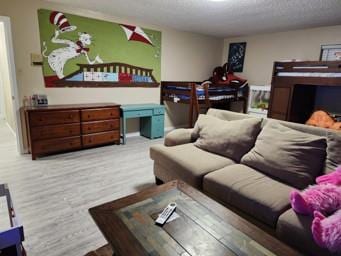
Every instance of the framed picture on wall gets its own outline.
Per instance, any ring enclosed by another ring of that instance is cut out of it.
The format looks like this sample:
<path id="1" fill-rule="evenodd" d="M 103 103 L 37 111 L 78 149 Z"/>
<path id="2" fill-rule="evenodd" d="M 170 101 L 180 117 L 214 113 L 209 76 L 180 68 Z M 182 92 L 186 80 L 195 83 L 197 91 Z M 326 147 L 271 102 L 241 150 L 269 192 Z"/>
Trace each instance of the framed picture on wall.
<path id="1" fill-rule="evenodd" d="M 241 42 L 237 43 L 230 43 L 229 47 L 228 60 L 228 61 L 231 65 L 233 71 L 236 72 L 243 72 L 244 61 L 246 48 L 246 42 Z"/>
<path id="2" fill-rule="evenodd" d="M 262 86 L 254 85 L 250 85 L 250 90 L 248 106 L 248 114 L 265 117 L 267 116 L 269 106 L 270 98 L 270 94 L 271 86 L 269 85 L 260 85 Z"/>
<path id="3" fill-rule="evenodd" d="M 332 61 L 341 60 L 341 44 L 335 44 L 331 45 L 321 45 L 321 49 L 320 58 L 321 61 Z"/>

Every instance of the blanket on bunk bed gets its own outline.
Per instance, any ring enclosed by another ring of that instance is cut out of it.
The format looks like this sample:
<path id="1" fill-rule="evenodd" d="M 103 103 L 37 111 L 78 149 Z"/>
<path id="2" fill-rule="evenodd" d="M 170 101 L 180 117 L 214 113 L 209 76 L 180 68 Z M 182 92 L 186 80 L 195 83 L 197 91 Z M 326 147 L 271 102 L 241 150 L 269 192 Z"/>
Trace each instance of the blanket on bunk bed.
<path id="1" fill-rule="evenodd" d="M 235 97 L 234 94 L 237 90 L 238 96 L 242 96 L 243 92 L 247 85 L 247 83 L 245 83 L 238 88 L 226 86 L 211 86 L 208 88 L 209 98 L 211 101 L 218 100 L 229 99 Z M 205 94 L 205 90 L 203 86 L 203 84 L 196 84 L 196 93 L 199 101 L 200 100 L 204 100 L 206 96 Z M 182 92 L 180 91 L 189 91 L 192 89 L 189 87 L 180 86 L 174 85 L 166 85 L 165 88 L 170 90 Z M 183 95 L 181 93 L 177 94 L 169 95 L 169 97 L 177 98 L 182 100 L 186 100 L 190 99 L 190 95 Z M 215 93 L 213 94 L 219 93 L 219 95 L 210 95 L 210 93 Z"/>

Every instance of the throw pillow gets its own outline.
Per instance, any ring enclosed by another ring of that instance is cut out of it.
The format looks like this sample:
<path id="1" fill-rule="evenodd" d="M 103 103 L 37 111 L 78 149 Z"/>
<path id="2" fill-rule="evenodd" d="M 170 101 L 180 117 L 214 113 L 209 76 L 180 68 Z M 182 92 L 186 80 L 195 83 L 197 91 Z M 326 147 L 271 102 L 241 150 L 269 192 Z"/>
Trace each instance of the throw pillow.
<path id="1" fill-rule="evenodd" d="M 301 132 L 287 127 L 277 122 L 269 121 L 264 127 L 258 137 L 254 148 L 242 158 L 241 163 L 245 164 L 282 181 L 296 188 L 302 189 L 313 183 L 315 178 L 320 174 L 326 157 L 326 138 Z"/>
<path id="2" fill-rule="evenodd" d="M 227 157 L 237 162 L 240 162 L 241 157 L 245 154 L 252 148 L 261 128 L 261 118 L 250 118 L 241 120 L 229 121 L 225 121 L 209 115 L 200 115 L 198 120 L 194 129 L 198 132 L 198 138 L 194 145 L 204 150 Z"/>
<path id="3" fill-rule="evenodd" d="M 328 132 L 327 147 L 327 154 L 326 165 L 325 169 L 327 173 L 332 171 L 338 167 L 341 163 L 341 132 Z"/>

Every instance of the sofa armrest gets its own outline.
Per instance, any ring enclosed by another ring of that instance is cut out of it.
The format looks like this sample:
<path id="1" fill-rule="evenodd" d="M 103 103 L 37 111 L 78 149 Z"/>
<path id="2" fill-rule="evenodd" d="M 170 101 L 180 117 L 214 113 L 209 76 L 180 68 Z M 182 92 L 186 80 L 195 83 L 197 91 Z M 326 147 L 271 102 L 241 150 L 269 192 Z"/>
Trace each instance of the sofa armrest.
<path id="1" fill-rule="evenodd" d="M 194 141 L 194 140 L 192 137 L 192 133 L 193 129 L 191 128 L 192 129 L 179 128 L 181 129 L 177 129 L 170 132 L 166 135 L 164 143 L 165 146 L 173 146 L 190 143 Z"/>

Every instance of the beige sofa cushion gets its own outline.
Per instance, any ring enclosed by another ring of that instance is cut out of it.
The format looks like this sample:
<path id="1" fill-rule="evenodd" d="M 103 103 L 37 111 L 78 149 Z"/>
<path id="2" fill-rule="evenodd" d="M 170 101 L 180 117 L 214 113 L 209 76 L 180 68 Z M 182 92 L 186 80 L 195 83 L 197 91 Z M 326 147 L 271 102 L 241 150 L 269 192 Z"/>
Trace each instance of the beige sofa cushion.
<path id="1" fill-rule="evenodd" d="M 312 217 L 303 215 L 297 214 L 291 209 L 289 209 L 279 217 L 276 229 L 276 234 L 279 239 L 296 248 L 301 251 L 313 256 L 328 256 L 333 255 L 325 249 L 320 248 L 314 241 L 312 236 L 311 227 L 312 221 Z"/>
<path id="2" fill-rule="evenodd" d="M 168 147 L 161 145 L 155 145 L 150 148 L 150 155 L 153 160 L 159 165 L 165 167 L 165 170 L 173 172 L 166 175 L 172 175 L 176 179 L 180 179 L 197 188 L 202 188 L 202 180 L 203 176 L 210 172 L 217 170 L 228 165 L 234 164 L 234 161 L 224 157 L 204 151 L 196 147 L 192 144 L 177 145 L 179 146 Z"/>
<path id="3" fill-rule="evenodd" d="M 327 149 L 327 156 L 326 165 L 325 169 L 327 173 L 332 171 L 336 169 L 340 164 L 341 166 L 341 132 L 328 132 Z"/>
<path id="4" fill-rule="evenodd" d="M 221 155 L 232 159 L 237 162 L 239 162 L 242 156 L 248 152 L 253 147 L 261 126 L 261 119 L 257 118 L 251 118 L 243 120 L 225 121 L 215 117 L 207 115 L 200 115 L 196 124 L 194 130 L 198 131 L 199 137 L 194 144 L 196 146 L 207 151 Z"/>
<path id="5" fill-rule="evenodd" d="M 293 129 L 284 126 L 276 122 L 268 122 L 262 130 L 257 139 L 254 148 L 242 158 L 241 163 L 245 164 L 280 180 L 296 188 L 302 189 L 313 183 L 315 178 L 321 173 L 325 161 L 326 153 L 326 141 L 325 137 L 321 137 L 297 131 Z"/>
<path id="6" fill-rule="evenodd" d="M 273 227 L 275 227 L 278 217 L 285 211 L 290 208 L 289 195 L 292 188 L 269 177 L 245 165 L 235 164 L 237 165 L 231 165 L 224 168 L 208 174 L 204 177 L 203 188 L 205 192 L 220 200 L 241 210 L 251 216 Z"/>

